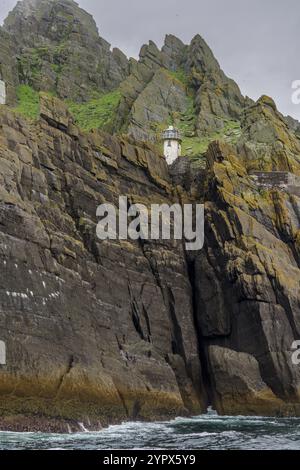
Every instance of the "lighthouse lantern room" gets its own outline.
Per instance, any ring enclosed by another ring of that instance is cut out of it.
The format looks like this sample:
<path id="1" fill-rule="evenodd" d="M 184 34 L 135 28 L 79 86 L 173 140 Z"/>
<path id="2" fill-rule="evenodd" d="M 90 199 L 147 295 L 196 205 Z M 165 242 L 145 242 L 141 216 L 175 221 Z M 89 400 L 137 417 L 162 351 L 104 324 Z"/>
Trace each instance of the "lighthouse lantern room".
<path id="1" fill-rule="evenodd" d="M 168 165 L 171 165 L 177 158 L 181 156 L 181 145 L 182 141 L 179 130 L 172 126 L 171 126 L 162 133 L 162 137 L 164 144 L 164 155 L 166 159 Z"/>

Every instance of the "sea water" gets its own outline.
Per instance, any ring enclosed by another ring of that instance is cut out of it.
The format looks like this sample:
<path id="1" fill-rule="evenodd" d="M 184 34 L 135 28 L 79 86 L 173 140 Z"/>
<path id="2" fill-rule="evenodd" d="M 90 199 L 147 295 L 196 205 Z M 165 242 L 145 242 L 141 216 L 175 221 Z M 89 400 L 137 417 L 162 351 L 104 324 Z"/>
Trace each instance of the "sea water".
<path id="1" fill-rule="evenodd" d="M 211 412 L 205 415 L 191 418 L 178 418 L 170 422 L 140 423 L 132 422 L 111 426 L 99 432 L 83 432 L 71 434 L 19 433 L 7 432 L 0 432 L 0 449 L 4 450 L 23 449 L 63 449 L 67 450 L 76 449 L 88 450 L 115 449 L 170 449 L 187 450 L 192 449 L 223 450 L 263 450 L 267 449 L 282 450 L 300 450 L 300 418 L 233 417 L 222 417 Z"/>

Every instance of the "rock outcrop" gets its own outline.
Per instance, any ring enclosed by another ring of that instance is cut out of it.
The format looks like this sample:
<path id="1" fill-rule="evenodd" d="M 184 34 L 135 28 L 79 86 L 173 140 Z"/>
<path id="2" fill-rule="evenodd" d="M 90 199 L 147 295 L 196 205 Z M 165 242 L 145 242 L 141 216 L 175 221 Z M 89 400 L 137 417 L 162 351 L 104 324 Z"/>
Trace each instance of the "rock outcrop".
<path id="1" fill-rule="evenodd" d="M 211 370 L 213 397 L 214 406 L 218 409 L 220 413 L 231 415 L 243 415 L 246 407 L 248 414 L 252 414 L 258 416 L 264 415 L 267 408 L 271 414 L 277 414 L 284 404 L 281 400 L 277 398 L 269 387 L 262 380 L 258 362 L 253 356 L 245 353 L 240 353 L 230 349 L 217 346 L 210 346 L 208 349 L 208 354 Z"/>
<path id="2" fill-rule="evenodd" d="M 193 126 L 192 133 L 203 136 L 224 128 L 227 120 L 239 120 L 246 103 L 236 83 L 226 77 L 210 49 L 202 38 L 198 35 L 194 38 L 189 46 L 185 45 L 177 38 L 167 34 L 163 48 L 160 51 L 152 40 L 141 48 L 139 62 L 131 61 L 131 74 L 122 84 L 121 89 L 123 98 L 120 105 L 118 127 L 122 126 L 137 138 L 148 137 L 154 134 L 159 124 L 163 126 L 171 120 L 176 122 L 180 127 L 180 119 L 184 122 L 184 114 L 189 113 L 188 118 L 195 121 Z M 191 110 L 191 104 L 196 108 Z"/>
<path id="3" fill-rule="evenodd" d="M 204 196 L 206 208 L 206 247 L 192 260 L 197 323 L 204 342 L 204 355 L 208 364 L 213 400 L 218 411 L 225 413 L 241 412 L 266 414 L 283 413 L 299 414 L 300 398 L 299 394 L 300 370 L 292 361 L 292 346 L 294 341 L 299 339 L 300 304 L 299 299 L 300 271 L 299 266 L 299 198 L 278 189 L 261 191 L 248 174 L 241 158 L 235 154 L 234 149 L 224 144 L 215 143 L 210 146 L 208 154 L 208 174 L 207 189 Z M 250 382 L 256 382 L 258 386 L 253 388 Z M 274 396 L 282 401 L 274 400 Z"/>
<path id="4" fill-rule="evenodd" d="M 64 105 L 54 98 L 42 96 L 41 120 L 32 126 L 1 106 L 0 120 L 1 138 L 0 163 L 0 252 L 2 273 L 0 287 L 0 322 L 1 339 L 7 345 L 7 365 L 0 368 L 0 426 L 21 429 L 26 420 L 42 415 L 43 419 L 36 418 L 33 428 L 66 430 L 68 425 L 75 430 L 79 421 L 87 427 L 97 428 L 105 424 L 126 419 L 159 419 L 187 413 L 197 414 L 204 410 L 206 401 L 193 316 L 191 288 L 185 254 L 181 242 L 160 242 L 146 243 L 123 241 L 100 242 L 96 236 L 96 208 L 104 200 L 118 206 L 118 195 L 127 195 L 130 200 L 147 204 L 169 202 L 177 198 L 171 187 L 164 159 L 155 154 L 149 146 L 136 146 L 128 140 L 119 139 L 97 132 L 85 135 L 75 127 Z"/>
<path id="5" fill-rule="evenodd" d="M 91 15 L 81 9 L 75 1 L 71 0 L 21 0 L 4 21 L 4 29 L 11 35 L 17 47 L 20 79 L 21 82 L 31 85 L 35 90 L 56 93 L 58 97 L 75 101 L 86 101 L 92 98 L 97 94 L 115 89 L 128 74 L 128 61 L 125 55 L 117 49 L 111 50 L 110 45 L 100 37 L 94 20 Z"/>
<path id="6" fill-rule="evenodd" d="M 262 96 L 257 102 L 246 108 L 242 116 L 241 125 L 242 133 L 237 142 L 237 151 L 240 156 L 244 157 L 246 166 L 249 170 L 253 169 L 269 171 L 290 171 L 299 175 L 299 167 L 300 141 L 296 133 L 290 129 L 286 120 L 277 109 L 276 105 L 272 99 L 266 96 Z"/>
<path id="7" fill-rule="evenodd" d="M 55 98 L 41 95 L 41 120 L 35 124 L 26 123 L 6 107 L 1 107 L 1 261 L 4 275 L 0 284 L 1 335 L 7 346 L 7 366 L 1 366 L 1 426 L 10 429 L 75 429 L 79 421 L 92 428 L 125 419 L 154 419 L 188 413 L 201 413 L 210 402 L 222 414 L 300 415 L 299 394 L 300 371 L 292 362 L 292 344 L 299 336 L 299 232 L 298 197 L 277 190 L 261 193 L 233 148 L 221 143 L 211 144 L 207 157 L 208 167 L 199 186 L 195 173 L 190 174 L 190 184 L 184 189 L 180 179 L 175 187 L 170 180 L 165 162 L 150 146 L 96 132 L 84 134 L 75 126 L 65 106 Z M 111 202 L 118 207 L 118 195 L 127 195 L 130 201 L 143 203 L 206 202 L 206 242 L 203 251 L 186 253 L 181 242 L 99 241 L 96 236 L 96 208 L 102 202 Z"/>
<path id="8" fill-rule="evenodd" d="M 17 87 L 19 83 L 18 74 L 18 69 L 16 55 L 16 51 L 15 46 L 9 34 L 7 34 L 0 26 L 0 45 L 1 43 L 0 52 L 0 79 L 5 83 L 6 93 L 6 103 L 13 106 L 16 102 L 16 93 Z"/>
<path id="9" fill-rule="evenodd" d="M 191 76 L 192 85 L 196 94 L 195 100 L 197 113 L 198 116 L 196 126 L 197 131 L 200 135 L 207 134 L 224 127 L 226 120 L 234 119 L 239 120 L 246 103 L 236 83 L 228 78 L 221 69 L 212 52 L 201 36 L 197 35 L 192 41 L 187 53 L 187 58 L 185 68 Z"/>

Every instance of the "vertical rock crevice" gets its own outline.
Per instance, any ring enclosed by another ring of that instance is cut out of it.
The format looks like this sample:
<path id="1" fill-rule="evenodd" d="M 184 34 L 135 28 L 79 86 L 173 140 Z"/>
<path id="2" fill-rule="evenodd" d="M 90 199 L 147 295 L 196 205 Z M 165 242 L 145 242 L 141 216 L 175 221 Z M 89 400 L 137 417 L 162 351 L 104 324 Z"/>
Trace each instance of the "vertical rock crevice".
<path id="1" fill-rule="evenodd" d="M 195 266 L 196 262 L 195 257 L 190 257 L 187 254 L 186 259 L 187 263 L 189 280 L 191 285 L 192 304 L 193 312 L 193 317 L 195 329 L 197 337 L 198 347 L 198 352 L 201 366 L 202 376 L 202 383 L 204 387 L 204 392 L 206 407 L 211 406 L 213 401 L 212 396 L 212 388 L 211 375 L 209 369 L 208 359 L 207 354 L 207 340 L 203 337 L 199 320 L 199 316 L 198 314 L 200 306 L 199 303 L 199 298 L 197 294 L 196 277 L 196 271 Z"/>

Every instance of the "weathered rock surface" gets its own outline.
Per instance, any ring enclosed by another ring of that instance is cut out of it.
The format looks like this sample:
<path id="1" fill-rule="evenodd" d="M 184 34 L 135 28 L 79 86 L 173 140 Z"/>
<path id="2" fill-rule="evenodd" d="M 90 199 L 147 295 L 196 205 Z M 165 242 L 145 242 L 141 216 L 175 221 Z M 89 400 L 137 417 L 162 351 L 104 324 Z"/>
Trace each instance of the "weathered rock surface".
<path id="1" fill-rule="evenodd" d="M 216 407 L 222 414 L 235 415 L 244 414 L 245 406 L 247 409 L 247 413 L 260 416 L 266 413 L 267 408 L 270 414 L 277 415 L 284 404 L 280 399 L 276 398 L 272 391 L 262 380 L 258 363 L 254 357 L 245 353 L 239 353 L 233 350 L 216 346 L 210 346 L 208 350 L 213 388 L 213 399 Z"/>
<path id="2" fill-rule="evenodd" d="M 138 147 L 126 140 L 119 140 L 99 132 L 85 135 L 76 128 L 63 105 L 57 99 L 44 96 L 42 100 L 41 119 L 36 125 L 29 125 L 3 106 L 0 115 L 0 261 L 2 274 L 0 284 L 0 337 L 7 344 L 7 365 L 0 368 L 0 426 L 21 429 L 35 422 L 34 428 L 66 430 L 67 423 L 74 430 L 81 421 L 88 428 L 126 419 L 155 419 L 189 413 L 198 414 L 205 409 L 205 392 L 202 381 L 197 338 L 194 326 L 191 289 L 182 243 L 143 243 L 124 241 L 100 242 L 96 237 L 96 207 L 104 201 L 118 205 L 118 195 L 126 195 L 133 201 L 146 203 L 176 200 L 170 184 L 165 161 L 146 146 Z"/>
<path id="3" fill-rule="evenodd" d="M 235 82 L 227 78 L 210 49 L 202 38 L 198 35 L 194 38 L 189 46 L 185 45 L 177 38 L 167 34 L 163 48 L 160 51 L 152 40 L 141 48 L 139 62 L 131 61 L 131 74 L 122 84 L 121 89 L 123 97 L 119 111 L 119 121 L 117 121 L 116 128 L 122 126 L 130 133 L 141 139 L 143 130 L 145 140 L 156 134 L 157 125 L 162 124 L 163 126 L 171 120 L 175 120 L 186 112 L 192 113 L 189 108 L 191 101 L 194 105 L 195 120 L 194 133 L 202 136 L 223 128 L 228 120 L 239 120 L 243 110 L 247 103 Z M 166 91 L 170 91 L 170 100 L 166 99 Z M 186 100 L 182 100 L 184 94 Z M 143 113 L 139 110 L 143 108 Z"/>
<path id="4" fill-rule="evenodd" d="M 133 135 L 138 140 L 151 140 L 151 127 L 147 133 L 147 127 L 143 123 L 153 124 L 154 127 L 159 123 L 163 124 L 169 120 L 170 110 L 173 112 L 183 113 L 186 109 L 188 105 L 185 85 L 172 77 L 165 69 L 159 68 L 151 81 L 138 96 L 132 107 L 128 129 L 129 134 Z"/>
<path id="5" fill-rule="evenodd" d="M 187 58 L 185 68 L 191 75 L 192 84 L 196 94 L 196 108 L 198 113 L 197 126 L 197 130 L 200 135 L 204 133 L 209 133 L 224 127 L 226 119 L 240 119 L 241 115 L 246 103 L 236 83 L 228 78 L 221 69 L 212 52 L 201 36 L 197 35 L 192 41 L 187 52 Z"/>
<path id="6" fill-rule="evenodd" d="M 0 369 L 1 427 L 11 429 L 76 429 L 77 421 L 93 428 L 123 419 L 152 419 L 187 413 L 201 413 L 210 402 L 220 413 L 231 414 L 299 415 L 299 368 L 292 364 L 292 342 L 300 336 L 299 267 L 299 198 L 276 190 L 261 194 L 233 147 L 219 143 L 211 144 L 207 157 L 208 169 L 200 185 L 195 172 L 190 173 L 190 183 L 185 190 L 180 180 L 173 186 L 164 160 L 149 147 L 98 132 L 83 134 L 74 124 L 64 105 L 55 98 L 41 95 L 41 120 L 35 124 L 26 123 L 6 107 L 1 108 L 1 140 L 0 247 L 2 270 L 0 289 L 0 332 L 7 345 L 7 365 Z M 118 195 L 127 195 L 131 201 L 143 203 L 185 201 L 206 202 L 206 247 L 199 253 L 185 253 L 181 243 L 116 241 L 100 242 L 96 237 L 96 208 L 102 201 L 118 204 Z"/>
<path id="7" fill-rule="evenodd" d="M 210 146 L 208 154 L 208 174 L 207 189 L 204 196 L 206 207 L 206 241 L 204 250 L 193 259 L 195 303 L 197 309 L 198 327 L 203 340 L 203 354 L 208 363 L 213 399 L 216 408 L 223 413 L 252 413 L 259 410 L 263 414 L 284 413 L 299 414 L 299 402 L 300 368 L 292 362 L 292 343 L 299 338 L 300 305 L 299 298 L 300 275 L 299 262 L 299 234 L 300 222 L 299 215 L 300 199 L 278 189 L 262 192 L 248 175 L 242 160 L 235 153 L 234 149 L 224 144 L 215 143 Z M 260 374 L 260 386 L 254 389 L 250 384 Z M 273 395 L 283 401 L 279 406 Z M 226 348 L 223 352 L 210 346 Z M 258 368 L 253 359 L 242 354 L 250 355 L 256 359 Z M 263 401 L 259 391 L 263 390 Z"/>
<path id="8" fill-rule="evenodd" d="M 16 51 L 15 46 L 9 34 L 4 31 L 2 27 L 0 27 L 0 45 L 1 43 L 0 52 L 0 80 L 4 81 L 6 89 L 6 103 L 11 105 L 15 104 L 16 100 L 16 90 L 19 82 L 18 77 L 18 70 L 16 56 Z"/>
<path id="9" fill-rule="evenodd" d="M 277 109 L 276 105 L 272 99 L 266 96 L 262 96 L 258 101 L 245 109 L 241 121 L 242 133 L 237 143 L 237 150 L 238 154 L 244 157 L 248 169 L 261 169 L 267 171 L 279 170 L 286 171 L 290 171 L 299 175 L 299 167 L 300 141 L 295 130 L 291 130 L 286 120 Z"/>
<path id="10" fill-rule="evenodd" d="M 74 0 L 21 0 L 5 20 L 4 28 L 11 36 L 17 47 L 19 58 L 19 67 L 20 81 L 30 85 L 37 90 L 54 92 L 61 98 L 76 101 L 85 101 L 92 98 L 95 94 L 115 89 L 128 74 L 128 61 L 125 55 L 117 49 L 111 51 L 110 46 L 105 40 L 99 37 L 98 30 L 92 16 L 80 8 Z"/>

